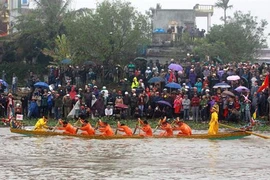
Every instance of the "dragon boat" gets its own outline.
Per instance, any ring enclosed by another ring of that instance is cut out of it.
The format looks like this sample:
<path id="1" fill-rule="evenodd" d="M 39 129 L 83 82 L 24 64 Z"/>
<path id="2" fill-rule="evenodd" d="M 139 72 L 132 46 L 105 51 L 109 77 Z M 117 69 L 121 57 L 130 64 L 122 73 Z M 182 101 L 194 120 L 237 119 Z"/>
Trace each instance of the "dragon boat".
<path id="1" fill-rule="evenodd" d="M 88 139 L 108 140 L 119 139 L 135 139 L 156 138 L 162 139 L 167 138 L 165 139 L 169 138 L 190 139 L 201 139 L 222 140 L 226 140 L 239 139 L 250 135 L 251 134 L 244 131 L 243 131 L 221 132 L 215 135 L 201 134 L 194 134 L 190 136 L 179 136 L 175 135 L 170 137 L 166 137 L 157 135 L 155 135 L 151 137 L 146 137 L 138 135 L 128 136 L 119 135 L 109 136 L 105 136 L 99 135 L 89 136 L 78 134 L 64 134 L 60 132 L 46 131 L 38 131 L 23 129 L 18 129 L 10 128 L 11 133 L 16 133 L 28 136 L 61 136 L 72 137 Z"/>

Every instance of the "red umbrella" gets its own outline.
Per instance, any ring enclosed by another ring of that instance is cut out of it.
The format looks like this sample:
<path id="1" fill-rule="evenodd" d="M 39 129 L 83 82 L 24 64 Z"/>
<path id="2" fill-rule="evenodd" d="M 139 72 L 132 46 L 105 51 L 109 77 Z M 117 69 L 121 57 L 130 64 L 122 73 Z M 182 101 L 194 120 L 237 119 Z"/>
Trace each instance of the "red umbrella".
<path id="1" fill-rule="evenodd" d="M 115 106 L 116 108 L 127 109 L 129 107 L 127 105 L 123 104 L 116 104 Z"/>

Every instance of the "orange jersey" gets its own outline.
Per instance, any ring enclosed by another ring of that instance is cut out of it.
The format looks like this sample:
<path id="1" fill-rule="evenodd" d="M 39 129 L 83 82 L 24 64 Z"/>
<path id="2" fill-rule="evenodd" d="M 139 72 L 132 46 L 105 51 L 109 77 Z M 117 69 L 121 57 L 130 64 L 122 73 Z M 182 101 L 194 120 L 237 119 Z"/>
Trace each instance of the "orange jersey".
<path id="1" fill-rule="evenodd" d="M 70 124 L 69 123 L 65 126 L 67 127 L 60 127 L 57 129 L 62 130 L 66 131 L 63 133 L 70 134 L 76 134 L 76 128 L 75 128 Z"/>
<path id="2" fill-rule="evenodd" d="M 141 128 L 143 132 L 144 131 L 145 132 L 145 136 L 152 136 L 153 134 L 152 129 L 148 123 L 147 125 L 145 125 Z"/>
<path id="3" fill-rule="evenodd" d="M 80 128 L 80 130 L 84 131 L 84 133 L 82 134 L 89 135 L 95 135 L 95 132 L 94 127 L 93 129 L 90 123 L 87 123 L 86 125 Z"/>
<path id="4" fill-rule="evenodd" d="M 166 136 L 173 136 L 173 131 L 171 126 L 168 122 L 166 125 L 162 125 L 161 128 L 163 130 L 165 130 L 165 132 L 161 135 Z"/>
<path id="5" fill-rule="evenodd" d="M 107 126 L 99 128 L 99 131 L 102 132 L 102 135 L 107 136 L 113 136 L 114 134 L 114 133 L 111 127 L 109 126 L 111 125 L 107 125 Z"/>
<path id="6" fill-rule="evenodd" d="M 119 131 L 123 132 L 128 136 L 132 136 L 133 132 L 132 131 L 129 127 L 125 125 L 126 126 L 120 126 L 120 124 L 118 124 L 118 127 Z"/>
<path id="7" fill-rule="evenodd" d="M 182 125 L 176 128 L 173 129 L 175 130 L 179 130 L 179 132 L 180 130 L 179 135 L 183 134 L 184 135 L 188 135 L 188 136 L 192 134 L 192 130 L 191 129 L 187 124 L 183 123 Z"/>

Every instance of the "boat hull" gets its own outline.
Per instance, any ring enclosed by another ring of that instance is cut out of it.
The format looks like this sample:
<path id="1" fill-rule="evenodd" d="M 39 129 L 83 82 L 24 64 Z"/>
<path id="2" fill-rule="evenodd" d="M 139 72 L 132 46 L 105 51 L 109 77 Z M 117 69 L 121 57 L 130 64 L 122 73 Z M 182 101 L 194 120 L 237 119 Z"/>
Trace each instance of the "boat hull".
<path id="1" fill-rule="evenodd" d="M 129 136 L 118 135 L 110 136 L 105 136 L 99 135 L 89 136 L 77 134 L 72 135 L 70 134 L 64 134 L 59 132 L 45 131 L 37 131 L 21 129 L 15 129 L 11 128 L 10 130 L 12 133 L 16 133 L 25 135 L 30 136 L 58 136 L 75 137 L 89 139 L 111 140 L 114 139 L 135 139 L 154 138 L 161 138 L 159 139 L 166 138 L 172 138 L 191 139 L 205 139 L 220 140 L 239 139 L 251 135 L 247 133 L 242 131 L 232 132 L 225 132 L 219 133 L 215 135 L 201 134 L 194 134 L 190 136 L 177 136 L 177 135 L 169 137 L 155 135 L 151 137 L 146 137 L 137 135 Z"/>

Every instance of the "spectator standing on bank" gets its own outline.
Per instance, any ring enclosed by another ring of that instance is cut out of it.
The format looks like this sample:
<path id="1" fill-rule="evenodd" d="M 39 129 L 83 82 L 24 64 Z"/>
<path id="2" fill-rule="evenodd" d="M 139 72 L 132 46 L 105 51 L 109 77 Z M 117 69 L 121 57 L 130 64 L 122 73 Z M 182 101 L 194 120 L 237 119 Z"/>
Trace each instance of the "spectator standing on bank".
<path id="1" fill-rule="evenodd" d="M 17 93 L 17 87 L 18 79 L 16 75 L 14 74 L 16 73 L 13 73 L 12 82 L 12 93 L 15 94 Z"/>

